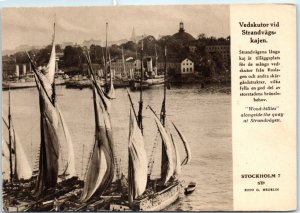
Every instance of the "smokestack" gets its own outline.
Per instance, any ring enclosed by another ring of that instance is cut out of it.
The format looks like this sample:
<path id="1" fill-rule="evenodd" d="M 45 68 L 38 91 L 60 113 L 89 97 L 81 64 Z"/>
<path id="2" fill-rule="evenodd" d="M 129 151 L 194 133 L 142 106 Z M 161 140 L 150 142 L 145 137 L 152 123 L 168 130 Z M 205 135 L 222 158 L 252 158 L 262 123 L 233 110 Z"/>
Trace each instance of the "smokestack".
<path id="1" fill-rule="evenodd" d="M 26 73 L 26 64 L 23 64 L 23 74 L 25 77 Z"/>
<path id="2" fill-rule="evenodd" d="M 19 77 L 19 65 L 16 65 L 16 69 L 15 73 L 16 77 Z"/>
<path id="3" fill-rule="evenodd" d="M 153 70 L 152 62 L 152 58 L 148 58 L 147 61 L 147 69 L 148 67 L 147 71 L 149 72 L 152 72 Z"/>

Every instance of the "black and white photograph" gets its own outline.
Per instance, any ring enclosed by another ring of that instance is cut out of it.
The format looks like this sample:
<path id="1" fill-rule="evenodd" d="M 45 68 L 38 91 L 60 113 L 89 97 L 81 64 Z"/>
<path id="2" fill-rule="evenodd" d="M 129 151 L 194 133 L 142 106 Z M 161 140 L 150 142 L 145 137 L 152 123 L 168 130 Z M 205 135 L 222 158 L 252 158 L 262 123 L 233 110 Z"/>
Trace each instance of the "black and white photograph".
<path id="1" fill-rule="evenodd" d="M 35 7 L 3 8 L 2 13 L 2 203 L 3 211 L 70 211 L 74 212 L 97 211 L 233 211 L 233 201 L 231 83 L 230 28 L 230 5 L 163 5 L 157 6 L 91 6 L 69 7 Z"/>

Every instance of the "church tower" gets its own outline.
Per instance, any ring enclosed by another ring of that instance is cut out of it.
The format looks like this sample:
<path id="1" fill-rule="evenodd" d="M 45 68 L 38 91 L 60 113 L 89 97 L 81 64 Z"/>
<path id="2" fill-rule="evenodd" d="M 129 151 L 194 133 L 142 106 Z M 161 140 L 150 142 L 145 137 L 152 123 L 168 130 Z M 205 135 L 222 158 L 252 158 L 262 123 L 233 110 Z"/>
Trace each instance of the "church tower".
<path id="1" fill-rule="evenodd" d="M 134 42 L 135 44 L 136 42 L 136 36 L 134 27 L 133 26 L 132 34 L 130 40 Z"/>

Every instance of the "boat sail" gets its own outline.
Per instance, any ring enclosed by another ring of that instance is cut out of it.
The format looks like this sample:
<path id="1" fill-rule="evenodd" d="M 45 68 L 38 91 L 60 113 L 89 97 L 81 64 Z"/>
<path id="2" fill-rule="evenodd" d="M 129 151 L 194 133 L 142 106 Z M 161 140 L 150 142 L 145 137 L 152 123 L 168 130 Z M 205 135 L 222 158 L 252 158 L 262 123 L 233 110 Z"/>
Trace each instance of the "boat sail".
<path id="1" fill-rule="evenodd" d="M 181 174 L 181 164 L 179 150 L 176 142 L 174 141 L 173 136 L 170 132 L 170 136 L 172 141 L 174 153 L 174 159 L 175 165 L 174 176 L 177 176 Z"/>
<path id="2" fill-rule="evenodd" d="M 58 112 L 60 124 L 59 126 L 62 131 L 62 134 L 58 134 L 59 138 L 62 137 L 60 141 L 66 140 L 67 150 L 69 150 L 67 163 L 66 164 L 64 171 L 61 175 L 62 176 L 64 176 L 73 177 L 77 175 L 76 173 L 75 164 L 75 158 L 73 144 L 68 128 L 65 121 L 62 113 L 58 105 L 56 105 L 57 110 Z"/>
<path id="3" fill-rule="evenodd" d="M 84 202 L 90 199 L 96 191 L 97 191 L 100 196 L 107 188 L 112 182 L 114 175 L 114 161 L 113 152 L 114 154 L 113 145 L 112 130 L 111 126 L 110 117 L 108 109 L 108 102 L 110 102 L 106 97 L 100 86 L 96 81 L 93 70 L 90 64 L 88 57 L 86 56 L 91 74 L 92 83 L 93 87 L 93 97 L 95 117 L 95 141 L 93 150 L 92 155 L 90 159 L 87 171 L 84 182 L 84 187 L 81 196 L 80 200 Z"/>
<path id="4" fill-rule="evenodd" d="M 10 176 L 9 172 L 8 172 L 10 168 L 9 169 L 10 161 L 9 156 L 10 154 L 8 142 L 4 139 L 3 134 L 2 137 L 2 176 L 3 180 L 9 180 Z"/>
<path id="5" fill-rule="evenodd" d="M 19 139 L 11 122 L 11 127 L 9 131 L 9 126 L 7 120 L 3 117 L 2 117 L 4 125 L 10 135 L 12 142 L 13 146 L 11 150 L 11 151 L 14 156 L 14 172 L 13 176 L 15 180 L 24 179 L 30 179 L 32 176 L 32 170 L 28 159 L 23 148 L 22 144 L 21 144 Z M 2 152 L 4 160 L 4 163 L 3 163 L 5 167 L 9 167 L 8 166 L 10 162 L 9 157 L 10 152 L 9 145 L 5 139 L 3 137 L 3 144 L 2 148 L 3 148 Z M 5 176 L 4 180 L 10 177 L 6 176 Z"/>
<path id="6" fill-rule="evenodd" d="M 27 54 L 32 66 L 35 76 L 38 92 L 39 90 L 40 119 L 40 129 L 41 137 L 38 178 L 35 190 L 35 194 L 38 196 L 42 194 L 46 189 L 54 187 L 57 185 L 59 170 L 59 159 L 61 159 L 63 154 L 60 150 L 61 145 L 68 144 L 68 160 L 64 169 L 64 175 L 71 177 L 76 175 L 75 168 L 75 163 L 73 147 L 68 130 L 60 110 L 56 102 L 55 83 L 55 63 L 56 58 L 55 45 L 55 22 L 54 24 L 54 32 L 52 42 L 52 48 L 50 58 L 48 64 L 45 69 L 37 70 L 33 62 L 28 53 Z M 58 133 L 62 132 L 62 134 Z"/>
<path id="7" fill-rule="evenodd" d="M 148 166 L 147 155 L 145 150 L 143 137 L 141 131 L 138 126 L 136 118 L 131 109 L 130 114 L 130 128 L 128 150 L 129 150 L 128 171 L 128 183 L 129 187 L 128 194 L 129 206 L 132 206 L 135 199 L 143 194 L 146 188 L 147 182 L 147 176 Z"/>
<path id="8" fill-rule="evenodd" d="M 110 99 L 115 99 L 116 97 L 115 91 L 113 83 L 113 77 L 114 77 L 111 67 L 111 61 L 110 54 L 108 51 L 109 56 L 108 67 L 107 67 L 109 71 L 110 75 L 110 87 L 108 92 L 107 95 Z"/>
<path id="9" fill-rule="evenodd" d="M 176 126 L 173 122 L 173 125 L 175 129 L 180 137 L 182 141 L 187 155 L 183 161 L 182 161 L 181 165 L 185 165 L 189 163 L 190 162 L 192 157 L 191 152 L 191 150 L 188 142 L 185 137 L 181 132 Z"/>
<path id="10" fill-rule="evenodd" d="M 162 168 L 166 171 L 162 171 L 161 174 L 161 180 L 164 185 L 168 182 L 173 175 L 175 171 L 176 166 L 175 162 L 177 162 L 177 160 L 175 156 L 174 155 L 174 147 L 173 143 L 162 124 L 157 117 L 154 111 L 152 109 L 153 115 L 154 118 L 159 131 L 162 139 L 162 148 L 165 153 L 164 152 L 165 157 L 163 162 L 162 163 Z M 176 160 L 174 163 L 174 159 Z"/>

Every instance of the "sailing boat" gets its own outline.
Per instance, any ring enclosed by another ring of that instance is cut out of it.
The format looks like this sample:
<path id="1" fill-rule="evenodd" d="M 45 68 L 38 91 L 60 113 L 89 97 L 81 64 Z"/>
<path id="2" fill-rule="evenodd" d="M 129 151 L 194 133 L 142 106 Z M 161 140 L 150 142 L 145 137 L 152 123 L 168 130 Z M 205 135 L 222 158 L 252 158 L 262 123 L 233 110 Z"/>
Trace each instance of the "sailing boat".
<path id="1" fill-rule="evenodd" d="M 62 114 L 56 101 L 55 84 L 54 80 L 56 55 L 55 50 L 55 22 L 54 25 L 54 32 L 52 42 L 52 48 L 49 62 L 45 69 L 38 70 L 27 52 L 27 55 L 32 65 L 39 94 L 40 116 L 40 127 L 41 137 L 38 178 L 35 190 L 35 195 L 38 196 L 42 195 L 47 189 L 55 187 L 57 185 L 59 173 L 59 166 L 63 167 L 63 171 L 61 175 L 71 177 L 76 176 L 75 165 L 74 152 L 72 143 L 69 132 Z M 61 148 L 63 145 L 67 145 L 68 149 L 68 158 L 66 164 L 62 165 L 64 163 L 59 163 L 63 156 Z"/>
<path id="2" fill-rule="evenodd" d="M 109 49 L 107 45 L 107 39 L 108 27 L 108 23 L 106 23 L 106 50 L 105 65 L 105 91 L 104 89 L 106 96 L 110 99 L 114 99 L 116 98 L 115 91 L 113 83 L 113 74 L 111 68 L 111 59 Z M 110 86 L 108 89 L 107 75 L 109 71 L 110 77 L 110 82 L 109 86 Z"/>
<path id="3" fill-rule="evenodd" d="M 172 135 L 168 132 L 165 126 L 165 119 L 160 120 L 157 116 L 153 109 L 149 107 L 153 113 L 154 118 L 161 136 L 162 142 L 163 152 L 165 152 L 165 161 L 162 161 L 162 169 L 161 178 L 152 180 L 148 176 L 148 162 L 143 135 L 143 91 L 140 87 L 140 93 L 139 110 L 136 114 L 129 92 L 128 93 L 131 106 L 130 111 L 129 133 L 128 146 L 128 182 L 119 188 L 118 181 L 113 182 L 114 173 L 118 168 L 116 161 L 113 140 L 113 133 L 110 120 L 110 110 L 111 102 L 95 79 L 89 55 L 85 55 L 89 68 L 91 79 L 93 86 L 93 98 L 95 117 L 95 140 L 92 152 L 89 161 L 86 174 L 84 180 L 84 186 L 79 200 L 69 201 L 75 205 L 67 211 L 79 211 L 88 210 L 92 211 L 103 210 L 112 210 L 116 211 L 127 210 L 158 211 L 165 208 L 174 202 L 179 197 L 180 187 L 180 182 L 176 176 L 180 174 L 181 165 L 177 146 L 174 142 Z M 63 205 L 67 199 L 71 200 L 73 196 L 77 196 L 75 192 L 59 199 L 59 205 Z M 162 110 L 162 119 L 165 115 L 166 96 L 164 97 Z M 123 190 L 127 183 L 127 192 Z M 143 48 L 140 55 L 143 57 Z M 143 70 L 143 64 L 140 69 Z M 143 82 L 143 78 L 141 78 L 141 83 Z M 191 160 L 187 158 L 186 162 Z M 166 89 L 164 93 L 166 95 Z"/>
<path id="4" fill-rule="evenodd" d="M 138 126 L 138 122 L 134 108 L 132 102 L 131 103 L 130 117 L 129 136 L 129 140 L 128 149 L 129 153 L 128 162 L 128 195 L 129 207 L 134 208 L 134 200 L 135 200 L 144 193 L 147 183 L 147 178 L 148 166 L 147 155 L 145 150 L 143 136 L 141 130 Z M 128 93 L 130 100 L 130 94 Z"/>
<path id="5" fill-rule="evenodd" d="M 89 162 L 87 171 L 84 182 L 85 183 L 80 200 L 84 202 L 88 201 L 96 192 L 100 197 L 111 184 L 114 176 L 114 157 L 113 155 L 114 151 L 111 125 L 109 112 L 110 108 L 110 101 L 105 95 L 102 89 L 98 83 L 97 83 L 88 57 L 86 56 L 87 61 L 91 72 L 91 77 L 93 88 L 93 97 L 95 117 L 95 141 L 93 151 Z"/>
<path id="6" fill-rule="evenodd" d="M 56 55 L 55 52 L 55 23 L 54 25 L 54 32 L 52 40 L 52 47 L 48 65 L 42 69 L 38 69 L 28 53 L 26 52 L 29 60 L 35 74 L 35 80 L 39 95 L 40 119 L 40 140 L 39 167 L 37 180 L 33 179 L 23 184 L 18 184 L 12 188 L 9 186 L 3 189 L 8 193 L 3 197 L 4 203 L 4 208 L 10 211 L 35 210 L 47 210 L 55 197 L 72 190 L 78 186 L 75 168 L 75 163 L 73 146 L 68 129 L 62 114 L 56 101 L 55 84 L 54 80 Z M 25 156 L 19 151 L 21 147 L 18 141 L 15 137 L 15 152 L 16 158 L 24 162 L 17 161 L 17 172 L 19 165 L 26 164 Z M 25 165 L 23 170 L 32 171 Z M 9 117 L 7 125 L 11 128 Z M 26 175 L 18 173 L 19 178 Z M 65 162 L 62 160 L 68 155 Z M 62 150 L 64 146 L 67 151 Z M 15 133 L 11 135 L 15 136 Z M 59 184 L 59 187 L 55 187 Z"/>
<path id="7" fill-rule="evenodd" d="M 11 115 L 10 92 L 9 89 L 8 120 L 4 117 L 2 117 L 3 124 L 3 133 L 7 132 L 8 140 L 2 134 L 2 149 L 3 147 L 2 154 L 3 158 L 4 174 L 3 179 L 10 179 L 10 183 L 15 182 L 21 179 L 25 179 L 24 180 L 32 178 L 32 170 L 28 159 L 21 143 L 17 135 L 13 126 Z M 10 173 L 7 172 L 8 167 L 10 168 Z"/>
<path id="8" fill-rule="evenodd" d="M 155 59 L 156 67 L 154 68 L 153 69 L 152 56 L 146 57 L 147 65 L 146 70 L 144 74 L 145 79 L 144 80 L 142 86 L 143 89 L 147 89 L 152 87 L 155 86 L 159 86 L 164 85 L 164 80 L 165 82 L 164 76 L 158 75 L 157 74 L 157 64 L 158 56 L 157 58 L 156 44 L 155 47 Z M 137 90 L 140 88 L 140 84 L 139 80 L 131 80 L 130 85 L 131 90 Z M 142 41 L 142 46 L 143 44 L 143 39 Z M 143 61 L 140 62 L 143 63 Z"/>
<path id="9" fill-rule="evenodd" d="M 129 205 L 132 210 L 139 211 L 158 211 L 162 210 L 174 202 L 178 199 L 181 186 L 177 176 L 181 173 L 181 165 L 178 147 L 174 140 L 172 134 L 166 129 L 166 90 L 167 86 L 166 79 L 167 75 L 166 58 L 166 49 L 165 52 L 165 72 L 164 76 L 165 80 L 164 89 L 164 97 L 161 111 L 159 119 L 154 110 L 149 106 L 161 137 L 162 141 L 161 175 L 160 180 L 150 180 L 150 176 L 147 175 L 147 168 L 146 171 L 142 165 L 148 161 L 146 159 L 135 157 L 136 165 L 132 163 L 131 155 L 129 155 L 129 173 L 128 178 L 129 186 Z M 135 131 L 136 136 L 134 140 L 136 145 L 135 150 L 140 150 L 140 155 L 135 156 L 145 156 L 143 149 L 143 139 L 142 135 L 143 131 L 142 112 L 143 108 L 142 87 L 140 87 L 140 94 L 139 111 L 136 117 L 136 121 L 139 126 L 138 131 L 134 126 L 135 120 L 133 123 L 132 112 L 130 118 L 131 129 L 130 136 L 133 135 L 132 131 Z M 153 192 L 151 194 L 145 194 L 141 193 L 134 197 L 132 195 L 132 187 L 138 187 L 144 193 L 145 188 L 139 186 L 147 180 L 149 183 L 147 189 Z M 138 182 L 131 176 L 132 170 L 144 175 L 139 176 Z M 183 135 L 174 124 L 176 130 L 182 139 L 184 144 L 188 144 Z M 191 155 L 189 152 L 183 164 L 187 164 L 190 160 Z M 143 82 L 143 64 L 141 70 L 141 86 Z M 150 188 L 152 184 L 154 184 L 154 188 Z M 141 56 L 143 56 L 143 50 L 142 48 Z M 185 150 L 190 150 L 187 146 Z M 132 103 L 131 99 L 129 95 L 130 102 Z"/>

